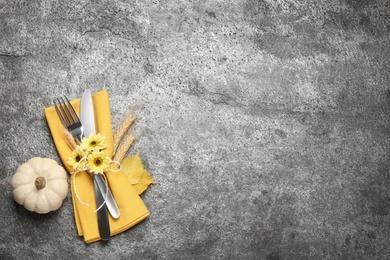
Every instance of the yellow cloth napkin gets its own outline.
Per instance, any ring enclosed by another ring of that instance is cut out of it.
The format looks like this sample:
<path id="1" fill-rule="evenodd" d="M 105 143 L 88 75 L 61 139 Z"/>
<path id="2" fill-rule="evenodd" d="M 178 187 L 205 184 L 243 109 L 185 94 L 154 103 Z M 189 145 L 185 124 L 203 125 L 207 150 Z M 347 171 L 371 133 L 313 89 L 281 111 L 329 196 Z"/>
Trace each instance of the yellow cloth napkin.
<path id="1" fill-rule="evenodd" d="M 111 236 L 125 231 L 149 216 L 148 210 L 134 188 L 130 183 L 122 172 L 109 172 L 105 173 L 109 186 L 116 201 L 121 214 L 119 219 L 115 220 L 108 213 L 111 232 Z M 96 207 L 94 191 L 93 178 L 85 172 L 79 172 L 75 176 L 71 175 L 71 190 L 76 224 L 79 236 L 84 236 L 85 243 L 90 243 L 100 240 L 97 222 Z M 105 137 L 105 141 L 107 145 L 105 151 L 107 155 L 111 157 L 113 153 L 113 138 L 111 120 L 110 107 L 107 89 L 96 93 L 92 97 L 94 107 L 96 131 Z M 54 107 L 54 106 L 43 109 L 55 144 L 64 166 L 70 174 L 73 171 L 71 166 L 67 165 L 67 161 L 72 152 L 65 140 L 64 135 L 64 129 Z M 78 114 L 80 106 L 80 99 L 70 101 Z M 75 193 L 75 187 L 77 190 L 78 199 Z M 83 202 L 88 204 L 87 206 Z"/>

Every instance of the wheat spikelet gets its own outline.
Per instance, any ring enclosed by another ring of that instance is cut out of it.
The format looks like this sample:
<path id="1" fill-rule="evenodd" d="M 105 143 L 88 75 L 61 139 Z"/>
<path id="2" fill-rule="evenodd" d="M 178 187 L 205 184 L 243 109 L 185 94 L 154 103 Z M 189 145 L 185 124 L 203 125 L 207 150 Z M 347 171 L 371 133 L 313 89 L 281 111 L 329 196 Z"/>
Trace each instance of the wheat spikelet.
<path id="1" fill-rule="evenodd" d="M 70 132 L 66 129 L 64 129 L 65 140 L 68 145 L 71 149 L 72 150 L 74 150 L 77 146 L 77 144 Z"/>
<path id="2" fill-rule="evenodd" d="M 118 128 L 113 137 L 114 139 L 114 151 L 117 150 L 119 145 L 126 133 L 134 123 L 137 117 L 132 114 L 129 114 L 123 121 L 119 127 Z"/>
<path id="3" fill-rule="evenodd" d="M 137 139 L 138 137 L 138 136 L 132 133 L 128 135 L 122 144 L 118 149 L 115 154 L 113 158 L 114 161 L 121 163 L 124 158 L 129 150 Z"/>

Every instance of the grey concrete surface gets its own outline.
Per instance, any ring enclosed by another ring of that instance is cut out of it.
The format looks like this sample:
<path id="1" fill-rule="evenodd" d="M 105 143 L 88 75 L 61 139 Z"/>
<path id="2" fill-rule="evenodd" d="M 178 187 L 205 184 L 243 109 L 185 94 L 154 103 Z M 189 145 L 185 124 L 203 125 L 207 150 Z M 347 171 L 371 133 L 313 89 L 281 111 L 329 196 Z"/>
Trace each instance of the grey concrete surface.
<path id="1" fill-rule="evenodd" d="M 338 1 L 296 0 L 199 1 L 179 0 L 42 1 L 4 0 L 0 2 L 0 126 L 1 132 L 0 259 L 318 259 L 389 259 L 390 251 L 390 157 L 389 125 L 390 99 L 390 5 L 388 0 L 342 0 Z M 143 105 L 136 129 L 144 129 L 143 135 L 128 155 L 139 151 L 147 169 L 157 183 L 141 196 L 151 213 L 148 219 L 104 244 L 99 242 L 87 245 L 77 236 L 70 193 L 58 211 L 45 215 L 30 213 L 14 202 L 9 183 L 17 167 L 34 156 L 58 159 L 42 110 L 56 97 L 64 94 L 71 98 L 80 98 L 84 88 L 109 91 L 114 127 L 118 125 L 130 106 Z"/>

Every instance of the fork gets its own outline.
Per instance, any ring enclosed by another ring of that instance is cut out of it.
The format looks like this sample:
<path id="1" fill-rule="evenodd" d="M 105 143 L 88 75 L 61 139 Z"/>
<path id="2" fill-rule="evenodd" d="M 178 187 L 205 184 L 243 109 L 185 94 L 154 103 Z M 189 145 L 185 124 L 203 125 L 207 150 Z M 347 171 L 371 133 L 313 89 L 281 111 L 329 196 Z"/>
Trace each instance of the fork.
<path id="1" fill-rule="evenodd" d="M 54 99 L 55 108 L 60 119 L 64 127 L 68 129 L 72 136 L 80 143 L 82 142 L 83 132 L 83 127 L 79 118 L 70 102 L 66 96 L 57 99 L 58 105 Z M 103 194 L 99 188 L 97 178 L 103 178 L 99 175 L 93 174 L 94 184 L 94 189 L 96 204 L 98 208 L 100 204 L 104 206 L 97 210 L 98 229 L 99 229 L 100 236 L 103 241 L 107 241 L 110 236 L 110 229 L 108 217 L 107 212 L 107 205 L 105 204 L 103 205 L 104 202 Z"/>
<path id="2" fill-rule="evenodd" d="M 63 126 L 66 127 L 73 137 L 80 143 L 82 142 L 83 132 L 83 127 L 73 107 L 70 102 L 66 96 L 59 98 L 57 98 L 58 105 L 54 99 L 55 108 Z"/>

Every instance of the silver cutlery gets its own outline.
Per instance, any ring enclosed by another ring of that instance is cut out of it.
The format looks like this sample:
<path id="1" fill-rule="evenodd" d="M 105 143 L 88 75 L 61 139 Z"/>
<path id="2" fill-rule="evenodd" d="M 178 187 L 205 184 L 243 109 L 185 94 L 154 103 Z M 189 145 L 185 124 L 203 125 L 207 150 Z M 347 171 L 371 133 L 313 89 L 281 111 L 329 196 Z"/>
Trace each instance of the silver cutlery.
<path id="1" fill-rule="evenodd" d="M 68 99 L 66 98 L 57 98 L 58 105 L 54 100 L 56 110 L 59 117 L 62 123 L 69 131 L 76 140 L 80 143 L 84 132 L 83 127 L 80 120 L 74 110 L 74 109 Z M 96 176 L 101 176 L 93 173 L 94 181 L 94 188 L 96 207 L 101 209 L 97 210 L 98 227 L 99 233 L 102 240 L 105 241 L 109 240 L 110 236 L 110 228 L 108 220 L 108 216 L 106 208 L 106 205 L 100 206 L 104 203 L 104 199 L 96 180 Z"/>
<path id="2" fill-rule="evenodd" d="M 92 99 L 87 95 L 91 96 L 87 89 L 81 101 L 80 110 L 83 108 L 83 112 L 84 114 L 82 118 L 78 117 L 73 107 L 69 101 L 66 96 L 59 98 L 55 104 L 55 108 L 59 116 L 62 123 L 69 131 L 76 140 L 80 143 L 82 138 L 85 134 L 84 133 L 96 133 L 95 126 Z M 114 219 L 118 219 L 120 216 L 120 212 L 115 200 L 109 188 L 107 191 L 107 186 L 101 175 L 98 175 L 96 179 L 99 189 L 101 192 L 102 196 L 106 198 L 107 207 L 111 215 Z M 81 116 L 81 110 L 80 113 Z"/>

